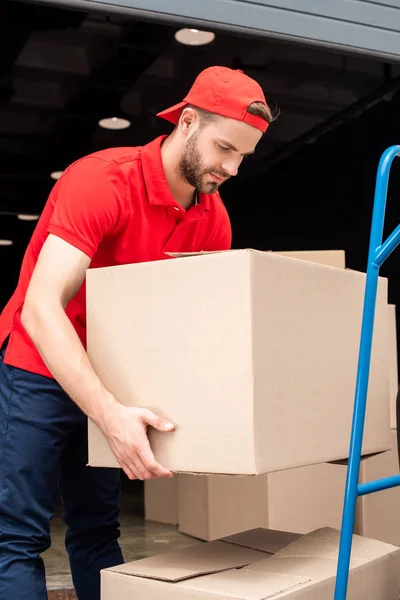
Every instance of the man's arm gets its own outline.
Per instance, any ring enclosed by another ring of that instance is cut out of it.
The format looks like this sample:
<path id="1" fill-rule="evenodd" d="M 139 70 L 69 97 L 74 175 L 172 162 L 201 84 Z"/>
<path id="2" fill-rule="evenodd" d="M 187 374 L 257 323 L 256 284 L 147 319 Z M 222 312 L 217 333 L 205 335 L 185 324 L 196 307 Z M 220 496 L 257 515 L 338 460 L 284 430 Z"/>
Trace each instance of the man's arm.
<path id="1" fill-rule="evenodd" d="M 103 385 L 94 370 L 75 330 L 65 312 L 66 306 L 79 290 L 84 280 L 86 270 L 90 263 L 90 259 L 85 253 L 55 235 L 49 235 L 42 249 L 28 289 L 21 317 L 23 326 L 32 340 L 50 371 L 61 386 L 82 411 L 98 425 L 105 435 L 119 463 L 129 478 L 149 479 L 153 477 L 167 477 L 173 474 L 157 463 L 151 450 L 146 433 L 147 426 L 150 425 L 161 431 L 171 431 L 173 426 L 146 409 L 122 406 Z"/>

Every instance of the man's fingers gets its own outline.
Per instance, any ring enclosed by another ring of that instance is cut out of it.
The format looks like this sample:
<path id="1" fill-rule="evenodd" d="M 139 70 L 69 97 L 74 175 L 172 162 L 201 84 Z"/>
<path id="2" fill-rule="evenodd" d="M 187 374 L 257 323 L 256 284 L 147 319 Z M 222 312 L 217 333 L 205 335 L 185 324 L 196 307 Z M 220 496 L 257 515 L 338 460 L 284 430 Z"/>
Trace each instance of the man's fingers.
<path id="1" fill-rule="evenodd" d="M 138 477 L 142 480 L 147 480 L 152 478 L 153 474 L 146 468 L 141 459 L 138 455 L 135 455 L 134 459 L 131 459 L 130 467 L 131 465 L 132 469 L 134 469 L 137 474 L 138 472 Z"/>
<path id="2" fill-rule="evenodd" d="M 123 465 L 121 462 L 121 467 L 127 476 L 130 480 L 135 480 L 138 478 L 128 464 L 124 463 Z"/>
<path id="3" fill-rule="evenodd" d="M 145 468 L 152 473 L 158 477 L 172 477 L 173 475 L 169 470 L 165 468 L 157 462 L 151 449 L 147 436 L 144 434 L 140 441 L 140 445 L 138 447 L 138 454 Z"/>
<path id="4" fill-rule="evenodd" d="M 175 425 L 162 418 L 157 415 L 151 411 L 147 409 L 143 409 L 142 414 L 142 418 L 145 423 L 160 431 L 165 432 L 173 431 L 175 429 Z"/>

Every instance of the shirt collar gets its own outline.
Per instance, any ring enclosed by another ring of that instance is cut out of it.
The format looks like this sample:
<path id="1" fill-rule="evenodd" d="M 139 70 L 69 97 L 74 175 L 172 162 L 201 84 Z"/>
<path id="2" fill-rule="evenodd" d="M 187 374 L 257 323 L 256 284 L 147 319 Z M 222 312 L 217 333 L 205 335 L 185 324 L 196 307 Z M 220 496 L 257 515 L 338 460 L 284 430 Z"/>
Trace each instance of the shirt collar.
<path id="1" fill-rule="evenodd" d="M 163 167 L 161 155 L 161 144 L 168 136 L 164 135 L 157 138 L 148 144 L 142 147 L 141 158 L 143 174 L 147 192 L 148 200 L 150 204 L 167 206 L 180 206 L 175 199 L 168 185 Z M 195 206 L 197 204 L 205 211 L 210 210 L 210 195 L 196 192 Z"/>

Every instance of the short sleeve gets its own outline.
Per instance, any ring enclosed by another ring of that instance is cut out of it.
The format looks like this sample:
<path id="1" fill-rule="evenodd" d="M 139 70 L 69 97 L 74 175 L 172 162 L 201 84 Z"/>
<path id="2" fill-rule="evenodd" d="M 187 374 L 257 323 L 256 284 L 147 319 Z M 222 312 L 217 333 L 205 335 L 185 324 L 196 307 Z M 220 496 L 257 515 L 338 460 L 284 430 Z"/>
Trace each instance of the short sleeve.
<path id="1" fill-rule="evenodd" d="M 112 161 L 106 161 L 100 158 L 90 156 L 82 159 L 70 166 L 58 181 L 51 194 L 54 202 L 54 209 L 47 228 L 47 232 L 58 236 L 79 249 L 92 258 L 104 237 L 116 227 L 121 216 L 122 208 L 125 201 L 125 186 L 122 174 L 117 164 Z"/>

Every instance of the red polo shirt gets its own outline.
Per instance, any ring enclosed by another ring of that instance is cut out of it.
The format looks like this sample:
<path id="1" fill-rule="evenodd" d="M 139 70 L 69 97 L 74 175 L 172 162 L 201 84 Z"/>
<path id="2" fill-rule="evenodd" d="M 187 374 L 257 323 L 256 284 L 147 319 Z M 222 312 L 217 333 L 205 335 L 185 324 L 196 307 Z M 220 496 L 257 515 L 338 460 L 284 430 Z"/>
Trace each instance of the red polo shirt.
<path id="1" fill-rule="evenodd" d="M 51 192 L 24 256 L 17 288 L 0 317 L 0 346 L 9 334 L 10 338 L 4 359 L 7 364 L 50 377 L 50 373 L 23 327 L 20 318 L 27 288 L 41 249 L 49 233 L 56 235 L 78 248 L 91 258 L 90 268 L 158 260 L 168 258 L 166 252 L 183 251 L 222 250 L 231 248 L 231 229 L 228 215 L 218 193 L 212 195 L 200 194 L 198 204 L 185 211 L 175 200 L 168 186 L 162 164 L 160 148 L 165 135 L 143 147 L 107 149 L 82 158 L 68 167 Z M 86 349 L 86 312 L 85 283 L 65 310 Z"/>

